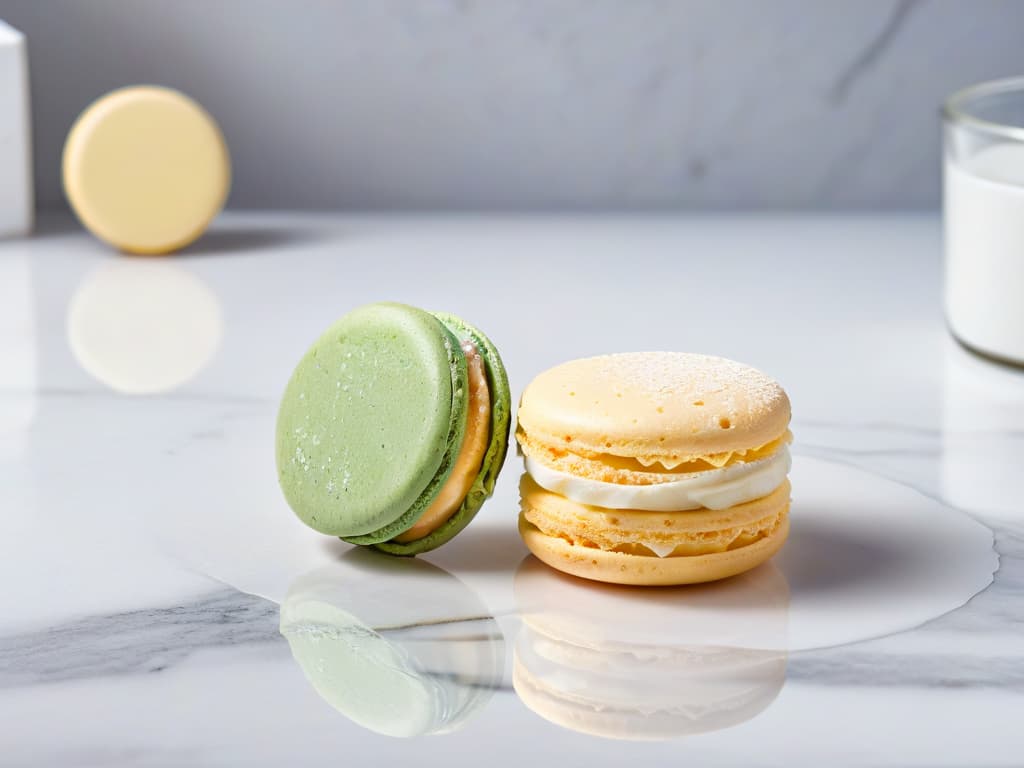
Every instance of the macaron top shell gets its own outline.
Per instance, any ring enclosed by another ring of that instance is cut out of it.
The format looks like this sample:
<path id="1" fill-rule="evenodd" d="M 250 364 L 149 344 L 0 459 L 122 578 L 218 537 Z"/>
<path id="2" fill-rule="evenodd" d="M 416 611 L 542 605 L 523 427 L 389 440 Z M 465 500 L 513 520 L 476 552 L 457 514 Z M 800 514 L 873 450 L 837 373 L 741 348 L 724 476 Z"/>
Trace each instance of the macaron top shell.
<path id="1" fill-rule="evenodd" d="M 518 412 L 520 441 L 585 456 L 606 455 L 636 459 L 644 466 L 658 463 L 670 469 L 682 463 L 717 455 L 757 448 L 785 436 L 791 413 L 788 396 L 776 381 L 753 368 L 720 357 L 674 352 L 642 352 L 607 355 L 567 362 L 539 374 L 524 391 Z"/>
<path id="2" fill-rule="evenodd" d="M 400 304 L 375 304 L 357 309 L 340 319 L 317 340 L 297 366 L 283 396 L 277 421 L 277 464 L 280 483 L 289 504 L 303 522 L 322 533 L 344 537 L 370 536 L 368 543 L 387 540 L 411 526 L 446 479 L 462 441 L 467 397 L 467 368 L 455 337 L 430 313 Z"/>

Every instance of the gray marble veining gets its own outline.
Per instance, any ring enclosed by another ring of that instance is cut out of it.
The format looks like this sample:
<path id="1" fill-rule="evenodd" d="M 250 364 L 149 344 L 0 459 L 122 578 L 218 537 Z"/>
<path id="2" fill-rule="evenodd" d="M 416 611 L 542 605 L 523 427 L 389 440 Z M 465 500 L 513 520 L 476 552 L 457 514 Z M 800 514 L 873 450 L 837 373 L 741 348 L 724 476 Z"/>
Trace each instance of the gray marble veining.
<path id="1" fill-rule="evenodd" d="M 922 654 L 917 653 L 897 654 L 832 649 L 792 656 L 787 669 L 787 680 L 817 686 L 835 686 L 868 687 L 878 689 L 901 687 L 912 688 L 994 689 L 1019 694 L 1024 693 L 1024 654 L 1014 653 L 999 656 L 988 654 L 967 656 L 959 649 L 946 653 Z"/>
<path id="2" fill-rule="evenodd" d="M 254 644 L 281 645 L 277 624 L 278 605 L 237 591 L 225 589 L 197 602 L 101 616 L 92 616 L 29 632 L 0 635 L 0 689 L 103 677 L 158 673 L 178 664 L 198 650 Z"/>

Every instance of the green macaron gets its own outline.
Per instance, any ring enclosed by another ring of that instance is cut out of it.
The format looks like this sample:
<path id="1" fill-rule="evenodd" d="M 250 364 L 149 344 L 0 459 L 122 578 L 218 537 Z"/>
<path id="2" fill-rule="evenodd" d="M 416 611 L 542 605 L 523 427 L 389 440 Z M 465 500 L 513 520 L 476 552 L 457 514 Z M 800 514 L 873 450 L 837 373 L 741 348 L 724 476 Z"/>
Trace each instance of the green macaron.
<path id="1" fill-rule="evenodd" d="M 278 414 L 276 444 L 278 478 L 287 502 L 301 520 L 317 531 L 398 555 L 414 555 L 441 546 L 464 528 L 491 494 L 507 449 L 511 404 L 507 376 L 495 347 L 480 331 L 456 317 L 393 303 L 362 306 L 341 318 L 318 339 L 299 362 L 285 390 Z M 452 513 L 421 536 L 411 540 L 405 535 L 432 508 L 448 481 L 464 447 L 472 382 L 464 349 L 467 343 L 474 347 L 485 370 L 489 405 L 488 432 L 479 469 Z"/>

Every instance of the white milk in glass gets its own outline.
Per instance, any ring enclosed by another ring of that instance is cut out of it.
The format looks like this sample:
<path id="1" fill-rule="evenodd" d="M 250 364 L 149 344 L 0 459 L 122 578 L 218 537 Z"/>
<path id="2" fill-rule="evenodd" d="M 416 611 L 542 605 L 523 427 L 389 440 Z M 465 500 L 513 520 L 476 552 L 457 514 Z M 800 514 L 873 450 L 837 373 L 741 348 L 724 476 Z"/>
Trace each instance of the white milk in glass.
<path id="1" fill-rule="evenodd" d="M 952 331 L 962 342 L 984 353 L 1024 363 L 1024 144 L 1004 143 L 983 148 L 964 162 L 946 157 L 945 165 L 946 311 Z"/>

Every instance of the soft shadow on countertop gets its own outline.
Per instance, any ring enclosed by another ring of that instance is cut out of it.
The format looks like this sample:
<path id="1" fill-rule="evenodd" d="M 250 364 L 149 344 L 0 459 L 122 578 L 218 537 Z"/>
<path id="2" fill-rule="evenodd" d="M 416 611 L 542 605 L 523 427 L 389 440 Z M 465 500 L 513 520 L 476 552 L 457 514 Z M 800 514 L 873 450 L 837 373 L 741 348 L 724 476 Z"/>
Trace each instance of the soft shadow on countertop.
<path id="1" fill-rule="evenodd" d="M 253 252 L 266 249 L 312 243 L 323 239 L 322 235 L 313 229 L 292 227 L 284 228 L 265 228 L 210 230 L 195 242 L 178 252 L 176 256 L 185 257 Z"/>
<path id="2" fill-rule="evenodd" d="M 844 589 L 853 585 L 877 584 L 881 588 L 912 574 L 916 568 L 913 542 L 880 541 L 879 536 L 842 526 L 816 521 L 811 514 L 792 529 L 788 543 L 774 559 L 786 575 L 793 592 L 825 592 Z"/>
<path id="3" fill-rule="evenodd" d="M 454 539 L 444 546 L 425 555 L 432 562 L 456 573 L 483 572 L 501 572 L 512 573 L 528 552 L 519 535 L 514 522 L 506 525 L 471 524 Z"/>
<path id="4" fill-rule="evenodd" d="M 471 524 L 451 541 L 437 549 L 420 555 L 417 559 L 424 559 L 435 565 L 454 572 L 513 572 L 528 552 L 521 540 L 515 526 L 477 525 Z M 356 547 L 332 536 L 323 542 L 324 548 L 338 558 L 354 559 L 361 564 L 371 564 L 379 560 L 403 560 L 368 547 Z"/>

